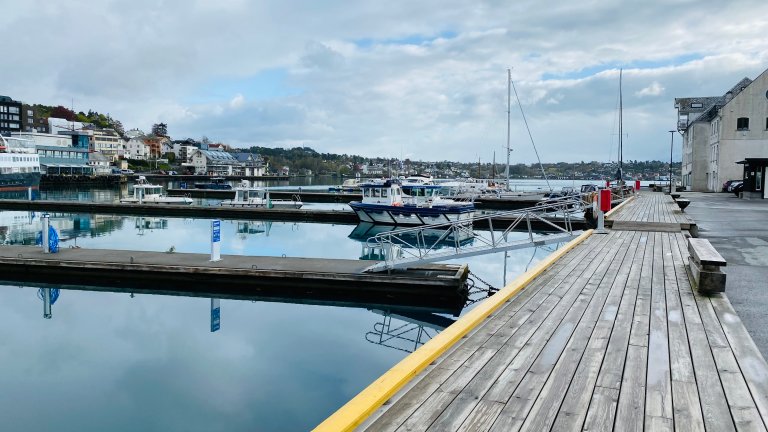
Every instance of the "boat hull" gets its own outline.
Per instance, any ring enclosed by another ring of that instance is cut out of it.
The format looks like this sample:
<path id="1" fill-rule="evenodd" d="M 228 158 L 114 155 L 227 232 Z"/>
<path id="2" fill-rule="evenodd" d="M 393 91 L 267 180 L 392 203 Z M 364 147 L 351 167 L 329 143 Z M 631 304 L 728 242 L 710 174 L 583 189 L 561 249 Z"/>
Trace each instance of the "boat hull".
<path id="1" fill-rule="evenodd" d="M 141 202 L 135 198 L 125 198 L 120 200 L 121 203 L 126 204 L 153 204 L 176 205 L 190 205 L 193 203 L 193 199 L 182 197 L 164 197 L 160 198 L 144 197 Z"/>
<path id="2" fill-rule="evenodd" d="M 223 201 L 219 204 L 223 207 L 244 208 L 267 208 L 267 204 L 263 202 L 230 201 Z M 293 201 L 279 201 L 273 200 L 269 208 L 284 209 L 299 209 L 303 206 L 303 202 Z"/>
<path id="3" fill-rule="evenodd" d="M 408 205 L 400 206 L 394 206 L 374 204 L 367 204 L 359 202 L 351 202 L 350 205 L 357 215 L 361 222 L 366 222 L 376 224 L 399 225 L 423 225 L 463 221 L 467 221 L 473 217 L 475 209 L 472 204 L 424 207 Z"/>
<path id="4" fill-rule="evenodd" d="M 40 172 L 31 172 L 27 173 L 16 173 L 0 174 L 0 191 L 25 191 L 29 188 L 35 189 L 39 187 L 41 176 Z"/>

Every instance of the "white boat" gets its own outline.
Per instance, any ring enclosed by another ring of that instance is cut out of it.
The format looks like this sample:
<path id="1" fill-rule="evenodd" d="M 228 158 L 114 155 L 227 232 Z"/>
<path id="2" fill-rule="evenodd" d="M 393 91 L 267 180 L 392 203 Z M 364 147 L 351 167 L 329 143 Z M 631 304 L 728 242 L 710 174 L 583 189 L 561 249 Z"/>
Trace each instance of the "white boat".
<path id="1" fill-rule="evenodd" d="M 0 191 L 27 191 L 29 187 L 36 190 L 39 186 L 41 175 L 39 158 L 33 141 L 14 137 L 5 137 L 0 134 Z"/>
<path id="2" fill-rule="evenodd" d="M 442 198 L 433 194 L 432 190 L 437 190 L 437 186 L 424 185 L 410 187 L 425 191 L 424 195 L 415 197 L 404 194 L 398 180 L 385 180 L 387 181 L 366 183 L 361 185 L 362 195 L 362 201 L 354 201 L 349 204 L 357 215 L 361 222 L 396 225 L 419 225 L 461 221 L 466 221 L 473 217 L 475 209 L 472 202 L 460 202 Z M 430 195 L 426 195 L 428 190 Z"/>
<path id="3" fill-rule="evenodd" d="M 220 203 L 221 206 L 232 207 L 257 208 L 289 208 L 298 209 L 302 207 L 303 203 L 298 195 L 293 195 L 293 199 L 289 200 L 280 199 L 276 200 L 270 198 L 269 190 L 261 187 L 253 187 L 248 180 L 243 180 L 238 187 L 234 188 L 235 194 L 235 198 L 231 200 L 225 200 Z"/>
<path id="4" fill-rule="evenodd" d="M 183 205 L 189 205 L 193 203 L 192 199 L 188 197 L 171 197 L 164 194 L 162 186 L 148 183 L 145 176 L 139 176 L 133 188 L 133 197 L 124 198 L 120 200 L 121 203 L 136 204 L 160 204 Z"/>

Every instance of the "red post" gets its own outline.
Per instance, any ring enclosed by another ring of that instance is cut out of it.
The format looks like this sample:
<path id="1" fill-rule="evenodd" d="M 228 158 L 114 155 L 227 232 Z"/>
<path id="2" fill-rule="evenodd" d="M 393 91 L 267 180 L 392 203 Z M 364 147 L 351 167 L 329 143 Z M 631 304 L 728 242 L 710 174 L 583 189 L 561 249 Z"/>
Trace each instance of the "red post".
<path id="1" fill-rule="evenodd" d="M 610 186 L 610 180 L 606 180 L 606 188 L 609 188 Z"/>
<path id="2" fill-rule="evenodd" d="M 640 190 L 640 180 L 636 180 L 635 183 L 635 190 L 638 191 Z"/>
<path id="3" fill-rule="evenodd" d="M 606 212 L 610 211 L 611 209 L 611 193 L 610 189 L 603 189 L 601 190 L 600 191 L 600 203 L 601 211 Z"/>

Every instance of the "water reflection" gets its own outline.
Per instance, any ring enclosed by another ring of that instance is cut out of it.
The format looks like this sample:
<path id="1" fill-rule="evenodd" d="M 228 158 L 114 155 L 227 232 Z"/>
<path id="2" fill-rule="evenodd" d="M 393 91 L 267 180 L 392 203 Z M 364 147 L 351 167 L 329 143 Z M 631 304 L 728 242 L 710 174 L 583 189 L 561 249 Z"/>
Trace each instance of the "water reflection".
<path id="1" fill-rule="evenodd" d="M 375 309 L 371 312 L 381 315 L 381 321 L 374 323 L 373 329 L 365 334 L 365 339 L 374 344 L 409 353 L 414 351 L 431 339 L 442 330 L 456 321 L 439 314 L 409 311 L 387 311 Z"/>
<path id="2" fill-rule="evenodd" d="M 105 235 L 122 228 L 124 217 L 112 215 L 95 215 L 60 213 L 48 213 L 51 226 L 58 232 L 60 241 L 74 240 L 78 237 L 93 237 Z M 0 243 L 7 245 L 35 245 L 37 233 L 43 228 L 41 218 L 44 213 L 36 212 L 14 211 L 1 211 L 0 216 Z"/>

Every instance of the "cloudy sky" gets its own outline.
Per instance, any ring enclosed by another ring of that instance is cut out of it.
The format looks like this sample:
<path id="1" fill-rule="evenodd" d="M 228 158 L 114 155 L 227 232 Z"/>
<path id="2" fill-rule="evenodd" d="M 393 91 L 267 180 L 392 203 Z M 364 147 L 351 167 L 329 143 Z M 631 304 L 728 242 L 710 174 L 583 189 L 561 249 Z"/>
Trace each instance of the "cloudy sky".
<path id="1" fill-rule="evenodd" d="M 28 103 L 74 105 L 76 112 L 91 109 L 111 114 L 129 128 L 149 129 L 154 122 L 166 122 L 173 138 L 205 136 L 237 146 L 289 147 L 307 145 L 319 151 L 428 160 L 488 161 L 505 157 L 507 118 L 507 71 L 509 67 L 536 146 L 544 162 L 617 159 L 619 71 L 623 67 L 624 159 L 666 159 L 675 122 L 674 97 L 719 96 L 744 77 L 754 78 L 768 67 L 768 3 L 764 0 L 698 1 L 680 0 L 547 2 L 523 0 L 360 1 L 238 0 L 121 0 L 52 2 L 39 0 L 0 0 L 0 48 L 4 53 L 0 76 L 0 93 Z M 536 160 L 514 93 L 511 120 L 512 161 L 529 163 Z"/>

